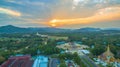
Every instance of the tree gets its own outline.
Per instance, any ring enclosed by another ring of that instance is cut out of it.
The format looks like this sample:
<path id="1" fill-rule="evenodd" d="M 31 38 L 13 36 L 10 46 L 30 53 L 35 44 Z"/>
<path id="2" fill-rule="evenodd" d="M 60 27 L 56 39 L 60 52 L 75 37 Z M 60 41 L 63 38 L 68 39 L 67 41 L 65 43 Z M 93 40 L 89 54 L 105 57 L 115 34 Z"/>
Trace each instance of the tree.
<path id="1" fill-rule="evenodd" d="M 78 56 L 74 57 L 75 64 L 76 62 L 79 66 L 81 62 L 81 60 L 79 56 Z"/>
<path id="2" fill-rule="evenodd" d="M 65 54 L 59 54 L 59 56 L 57 56 L 61 59 L 65 59 L 66 58 Z"/>
<path id="3" fill-rule="evenodd" d="M 82 67 L 87 67 L 85 65 L 81 60 L 80 56 L 76 53 L 74 53 L 73 56 L 74 58 L 73 59 L 76 64 L 77 62 L 77 65 L 80 65 Z"/>
<path id="4" fill-rule="evenodd" d="M 106 67 L 115 67 L 113 63 L 109 63 L 109 65 L 108 63 Z"/>
<path id="5" fill-rule="evenodd" d="M 61 63 L 60 66 L 61 67 L 67 67 L 65 63 Z"/>
<path id="6" fill-rule="evenodd" d="M 2 56 L 0 56 L 0 64 L 2 64 L 5 60 L 6 59 Z"/>
<path id="7" fill-rule="evenodd" d="M 97 56 L 103 53 L 104 51 L 105 53 L 105 46 L 101 45 L 95 45 L 95 48 L 93 49 L 91 49 L 91 51 L 93 54 L 93 55 Z"/>

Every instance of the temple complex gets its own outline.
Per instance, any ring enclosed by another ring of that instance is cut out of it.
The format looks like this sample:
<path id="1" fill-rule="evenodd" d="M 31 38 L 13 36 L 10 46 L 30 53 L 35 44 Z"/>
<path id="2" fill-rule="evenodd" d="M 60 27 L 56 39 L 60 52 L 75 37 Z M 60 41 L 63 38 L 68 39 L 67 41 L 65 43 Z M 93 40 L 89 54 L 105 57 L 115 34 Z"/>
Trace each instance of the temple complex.
<path id="1" fill-rule="evenodd" d="M 108 63 L 113 62 L 115 62 L 114 54 L 110 51 L 110 48 L 108 44 L 107 51 L 102 54 L 99 56 L 97 57 L 104 61 Z"/>
<path id="2" fill-rule="evenodd" d="M 120 67 L 120 59 L 116 59 L 114 56 L 114 55 L 110 50 L 109 44 L 107 47 L 107 50 L 99 56 L 98 57 L 97 59 L 94 58 L 96 64 L 102 64 L 102 66 L 106 67 L 107 65 L 112 64 L 113 67 Z"/>

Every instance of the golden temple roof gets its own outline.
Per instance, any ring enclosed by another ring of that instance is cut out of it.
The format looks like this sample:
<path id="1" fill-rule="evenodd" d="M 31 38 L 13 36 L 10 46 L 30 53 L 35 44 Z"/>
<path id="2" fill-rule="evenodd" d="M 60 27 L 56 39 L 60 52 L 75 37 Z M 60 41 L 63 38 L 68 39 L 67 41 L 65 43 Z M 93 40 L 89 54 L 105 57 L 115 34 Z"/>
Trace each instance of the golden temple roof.
<path id="1" fill-rule="evenodd" d="M 113 57 L 114 55 L 110 50 L 110 48 L 108 44 L 107 51 L 102 54 L 105 56 L 109 56 Z"/>

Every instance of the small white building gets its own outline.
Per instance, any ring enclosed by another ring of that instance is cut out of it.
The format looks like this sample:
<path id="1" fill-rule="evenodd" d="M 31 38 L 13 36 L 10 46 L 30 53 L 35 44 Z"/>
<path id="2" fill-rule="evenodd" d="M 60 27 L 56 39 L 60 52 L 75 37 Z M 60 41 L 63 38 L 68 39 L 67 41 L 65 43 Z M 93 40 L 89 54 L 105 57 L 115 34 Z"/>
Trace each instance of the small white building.
<path id="1" fill-rule="evenodd" d="M 79 50 L 79 52 L 82 52 L 84 54 L 90 54 L 90 51 L 88 50 Z"/>

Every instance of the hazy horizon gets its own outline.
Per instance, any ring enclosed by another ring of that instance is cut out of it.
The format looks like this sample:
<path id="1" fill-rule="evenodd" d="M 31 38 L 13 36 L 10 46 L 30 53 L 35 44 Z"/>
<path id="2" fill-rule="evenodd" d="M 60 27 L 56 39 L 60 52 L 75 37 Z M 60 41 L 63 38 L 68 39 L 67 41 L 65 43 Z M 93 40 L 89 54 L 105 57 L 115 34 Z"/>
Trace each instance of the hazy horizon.
<path id="1" fill-rule="evenodd" d="M 76 29 L 89 28 L 93 28 L 104 29 L 102 30 L 107 29 L 120 29 L 120 27 L 112 27 L 106 28 L 94 27 L 84 27 L 72 28 L 66 28 L 54 27 L 45 27 L 47 26 L 43 27 L 41 27 L 37 26 L 39 27 L 35 26 L 30 26 L 26 27 L 25 25 L 25 27 L 23 26 L 11 25 L 0 25 L 0 27 L 7 26 L 13 26 L 21 28 L 52 28 L 65 29 L 72 29 L 70 30 L 74 29 L 72 30 Z"/>

